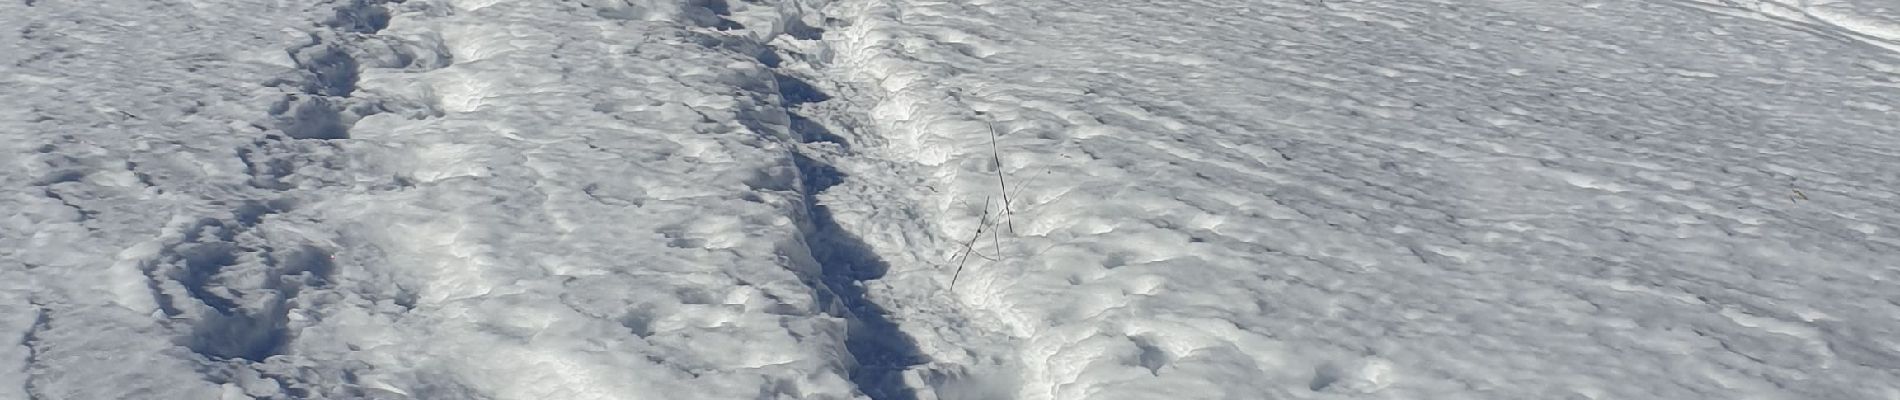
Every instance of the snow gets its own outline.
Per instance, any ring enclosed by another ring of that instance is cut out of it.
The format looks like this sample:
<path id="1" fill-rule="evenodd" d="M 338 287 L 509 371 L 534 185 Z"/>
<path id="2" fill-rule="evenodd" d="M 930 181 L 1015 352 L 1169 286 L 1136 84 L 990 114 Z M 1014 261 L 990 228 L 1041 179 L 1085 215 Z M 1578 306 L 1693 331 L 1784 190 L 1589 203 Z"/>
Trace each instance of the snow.
<path id="1" fill-rule="evenodd" d="M 884 194 L 898 179 L 829 197 L 847 205 L 915 202 L 935 216 L 904 223 L 868 212 L 846 220 L 894 252 L 922 252 L 877 284 L 905 322 L 924 348 L 971 349 L 972 356 L 936 357 L 923 371 L 1005 370 L 1020 379 L 1013 398 L 1891 398 L 1900 354 L 1889 342 L 1899 305 L 1890 290 L 1895 242 L 1894 91 L 1891 55 L 1837 29 L 1818 35 L 1666 4 L 1330 1 L 1234 5 L 1188 2 L 1046 2 L 1025 3 L 883 3 L 856 9 L 840 69 L 881 90 L 869 108 L 890 142 L 888 159 L 914 164 L 928 187 L 902 197 Z M 948 285 L 954 258 L 1002 196 L 991 162 L 997 155 L 1016 188 L 1012 234 L 975 240 L 976 250 L 1001 260 L 972 259 L 953 290 L 962 315 L 945 316 L 928 302 Z M 905 233 L 919 228 L 941 232 L 921 247 Z M 1001 132 L 1000 151 L 991 150 L 986 122 Z"/>
<path id="2" fill-rule="evenodd" d="M 247 0 L 2 3 L 0 153 L 0 336 L 0 398 L 962 399 L 1310 399 L 1467 398 L 1900 399 L 1900 266 L 1900 129 L 1900 26 L 1893 7 L 1876 1 L 1271 1 L 666 1 L 341 0 L 302 4 Z"/>
<path id="3" fill-rule="evenodd" d="M 120 26 L 151 26 L 160 32 L 107 32 L 84 52 L 52 53 L 72 66 L 24 62 L 9 73 L 29 104 L 68 106 L 75 111 L 18 109 L 9 126 L 17 164 L 7 249 L 44 288 L 19 290 L 8 328 L 25 334 L 25 356 L 12 353 L 24 396 L 54 398 L 366 397 L 411 398 L 630 398 L 851 398 L 843 336 L 847 322 L 833 314 L 804 237 L 808 226 L 774 76 L 754 54 L 721 48 L 766 42 L 782 32 L 713 32 L 679 15 L 709 12 L 664 4 L 606 18 L 574 5 L 413 3 L 391 4 L 358 1 L 290 11 L 255 3 L 208 10 L 182 4 L 155 6 L 183 15 L 143 14 L 130 3 L 95 8 Z M 58 52 L 77 29 L 12 46 Z M 46 3 L 7 14 L 71 18 Z M 264 24 L 219 22 L 222 17 L 278 15 Z M 192 26 L 234 26 L 196 42 Z M 112 90 L 173 94 L 139 100 Z M 165 37 L 163 42 L 135 43 L 137 36 Z"/>

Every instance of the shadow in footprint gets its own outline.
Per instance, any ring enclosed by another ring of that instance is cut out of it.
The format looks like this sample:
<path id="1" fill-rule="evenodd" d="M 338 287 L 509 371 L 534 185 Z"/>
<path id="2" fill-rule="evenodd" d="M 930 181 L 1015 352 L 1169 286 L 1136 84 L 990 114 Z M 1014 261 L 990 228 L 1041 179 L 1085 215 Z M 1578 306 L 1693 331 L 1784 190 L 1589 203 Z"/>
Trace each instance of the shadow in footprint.
<path id="1" fill-rule="evenodd" d="M 691 0 L 686 5 L 687 11 L 685 17 L 692 22 L 699 25 L 720 30 L 732 30 L 745 29 L 744 25 L 730 19 L 731 13 L 730 5 L 724 0 Z"/>
<path id="2" fill-rule="evenodd" d="M 842 182 L 847 176 L 831 166 L 801 154 L 793 154 L 803 180 L 807 210 L 813 224 L 809 245 L 822 270 L 823 284 L 844 308 L 844 316 L 850 323 L 846 344 L 847 349 L 857 360 L 858 365 L 851 373 L 852 380 L 867 396 L 877 400 L 913 400 L 918 397 L 903 381 L 903 372 L 908 368 L 928 361 L 912 338 L 905 334 L 889 319 L 887 311 L 867 298 L 861 283 L 882 278 L 890 268 L 860 238 L 838 225 L 828 207 L 818 203 L 815 195 Z"/>
<path id="3" fill-rule="evenodd" d="M 347 5 L 338 7 L 334 10 L 334 14 L 330 19 L 325 21 L 325 25 L 344 31 L 358 33 L 375 33 L 387 28 L 392 18 L 387 8 L 380 6 L 386 1 L 376 0 L 351 0 Z"/>
<path id="4" fill-rule="evenodd" d="M 780 73 L 773 73 L 781 97 L 788 108 L 808 103 L 822 102 L 832 98 L 827 94 L 801 79 Z"/>
<path id="5" fill-rule="evenodd" d="M 912 338 L 902 332 L 889 317 L 887 311 L 867 298 L 862 283 L 883 278 L 890 267 L 862 239 L 838 224 L 828 206 L 820 204 L 816 195 L 845 181 L 849 177 L 831 165 L 795 151 L 792 155 L 800 175 L 803 197 L 812 226 L 807 242 L 812 254 L 821 267 L 822 292 L 829 292 L 843 308 L 842 313 L 849 323 L 845 346 L 858 363 L 850 373 L 854 384 L 866 395 L 875 400 L 916 400 L 918 395 L 903 383 L 903 371 L 928 361 Z M 774 73 L 774 78 L 793 130 L 804 143 L 829 142 L 845 146 L 845 140 L 832 133 L 820 123 L 797 113 L 798 106 L 832 98 L 809 83 L 789 75 Z"/>
<path id="6" fill-rule="evenodd" d="M 794 114 L 789 116 L 791 131 L 798 136 L 803 143 L 831 143 L 837 145 L 843 150 L 850 150 L 850 145 L 846 139 L 833 133 L 827 128 L 821 124 L 808 118 Z"/>
<path id="7" fill-rule="evenodd" d="M 804 143 L 814 143 L 821 142 L 837 144 L 841 149 L 849 150 L 850 145 L 846 139 L 832 132 L 821 123 L 801 115 L 793 110 L 800 105 L 828 100 L 832 97 L 802 80 L 780 73 L 774 73 L 774 78 L 789 119 L 789 129 Z"/>

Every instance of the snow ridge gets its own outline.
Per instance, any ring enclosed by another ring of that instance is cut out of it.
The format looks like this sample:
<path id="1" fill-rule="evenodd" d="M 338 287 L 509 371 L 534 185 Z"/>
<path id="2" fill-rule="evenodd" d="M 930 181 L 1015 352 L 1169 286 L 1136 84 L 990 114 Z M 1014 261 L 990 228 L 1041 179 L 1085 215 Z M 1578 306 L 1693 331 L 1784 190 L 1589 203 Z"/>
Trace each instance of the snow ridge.
<path id="1" fill-rule="evenodd" d="M 820 197 L 849 178 L 832 163 L 851 157 L 849 139 L 834 133 L 832 129 L 855 129 L 856 104 L 831 102 L 832 97 L 813 82 L 824 82 L 825 86 L 839 88 L 837 83 L 825 82 L 831 48 L 820 39 L 825 31 L 805 21 L 825 21 L 821 5 L 789 2 L 779 4 L 777 20 L 768 15 L 742 23 L 734 20 L 731 11 L 721 6 L 711 8 L 720 19 L 706 28 L 736 29 L 768 23 L 775 28 L 769 31 L 754 31 L 723 45 L 747 50 L 763 65 L 772 69 L 772 85 L 783 110 L 783 127 L 756 127 L 761 131 L 784 130 L 801 144 L 790 147 L 799 178 L 803 206 L 803 241 L 820 270 L 813 289 L 822 295 L 820 302 L 835 303 L 830 313 L 849 322 L 844 344 L 853 364 L 849 373 L 856 389 L 870 398 L 881 400 L 918 398 L 902 375 L 910 367 L 927 361 L 916 345 L 887 315 L 888 311 L 867 296 L 865 282 L 881 279 L 890 267 L 870 246 L 834 218 L 832 207 Z M 776 116 L 755 121 L 774 124 L 781 118 Z"/>
<path id="2" fill-rule="evenodd" d="M 777 83 L 792 123 L 791 128 L 808 147 L 793 156 L 798 167 L 807 217 L 811 226 L 807 231 L 807 243 L 815 260 L 822 268 L 823 290 L 836 297 L 841 309 L 834 312 L 851 321 L 846 345 L 856 364 L 850 374 L 858 389 L 873 399 L 916 399 L 913 389 L 905 384 L 903 373 L 907 368 L 927 361 L 914 342 L 891 321 L 884 308 L 867 297 L 864 282 L 883 278 L 890 267 L 869 245 L 837 222 L 831 206 L 820 200 L 820 195 L 842 183 L 848 177 L 822 158 L 844 157 L 850 142 L 833 134 L 822 124 L 800 114 L 799 109 L 808 103 L 827 100 L 828 97 L 797 78 L 782 75 Z"/>

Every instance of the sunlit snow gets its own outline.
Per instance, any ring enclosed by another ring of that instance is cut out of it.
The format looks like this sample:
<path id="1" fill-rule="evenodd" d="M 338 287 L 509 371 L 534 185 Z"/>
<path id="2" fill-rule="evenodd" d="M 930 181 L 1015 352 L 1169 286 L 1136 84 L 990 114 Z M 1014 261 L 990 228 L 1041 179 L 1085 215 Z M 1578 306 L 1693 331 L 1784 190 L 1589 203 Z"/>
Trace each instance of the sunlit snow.
<path id="1" fill-rule="evenodd" d="M 1283 1 L 569 0 L 93 1 L 22 0 L 0 6 L 0 297 L 0 399 L 1538 399 L 1900 399 L 1900 6 L 1875 0 L 1291 0 Z"/>

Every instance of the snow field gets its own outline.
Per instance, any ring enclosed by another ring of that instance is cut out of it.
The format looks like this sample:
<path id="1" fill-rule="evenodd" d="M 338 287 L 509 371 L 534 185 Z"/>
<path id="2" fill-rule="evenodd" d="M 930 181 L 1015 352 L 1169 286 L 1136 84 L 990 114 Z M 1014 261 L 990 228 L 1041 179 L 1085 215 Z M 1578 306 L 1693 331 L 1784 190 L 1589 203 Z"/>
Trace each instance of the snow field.
<path id="1" fill-rule="evenodd" d="M 0 4 L 0 153 L 0 289 L 0 354 L 0 398 L 554 398 L 1195 399 L 1557 398 L 1900 399 L 1900 299 L 1890 292 L 1898 253 L 1895 32 L 1891 7 L 1863 0 L 1684 2 L 1366 1 L 649 1 L 352 0 L 299 3 L 229 0 L 163 3 L 106 0 L 79 5 L 35 0 Z"/>
<path id="2" fill-rule="evenodd" d="M 854 149 L 915 171 L 868 162 L 825 200 L 845 204 L 918 203 L 923 223 L 904 222 L 866 205 L 838 217 L 893 263 L 892 273 L 871 291 L 933 359 L 918 376 L 1020 376 L 987 382 L 921 379 L 920 397 L 1056 399 L 1105 398 L 1879 398 L 1889 395 L 1897 352 L 1878 337 L 1895 329 L 1891 318 L 1859 318 L 1900 312 L 1878 283 L 1894 279 L 1886 254 L 1896 254 L 1891 167 L 1893 115 L 1880 110 L 1896 100 L 1884 55 L 1847 40 L 1665 5 L 1326 1 L 1237 5 L 1185 2 L 1114 4 L 1054 1 L 1032 3 L 846 3 L 833 13 L 851 21 L 834 45 L 839 73 L 874 89 L 867 112 L 885 141 Z M 986 120 L 999 130 L 1003 170 L 1014 187 L 1014 233 L 970 239 L 1000 199 Z M 967 242 L 998 261 L 971 258 L 952 291 L 950 281 Z M 925 177 L 900 196 L 908 176 Z"/>

